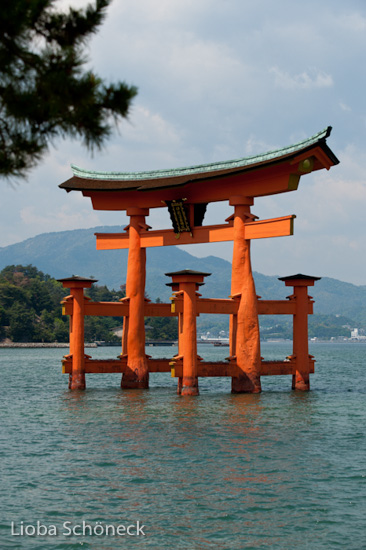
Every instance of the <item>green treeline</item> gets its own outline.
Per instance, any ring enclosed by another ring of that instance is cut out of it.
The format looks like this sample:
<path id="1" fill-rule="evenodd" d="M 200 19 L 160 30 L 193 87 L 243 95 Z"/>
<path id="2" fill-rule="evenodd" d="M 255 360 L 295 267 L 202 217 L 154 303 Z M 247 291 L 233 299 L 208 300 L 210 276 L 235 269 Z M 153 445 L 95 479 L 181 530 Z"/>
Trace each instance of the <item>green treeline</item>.
<path id="1" fill-rule="evenodd" d="M 60 303 L 70 290 L 63 288 L 62 284 L 33 266 L 11 265 L 3 269 L 0 273 L 0 341 L 7 339 L 13 342 L 69 342 L 69 318 L 62 315 L 62 308 Z M 122 328 L 122 317 L 85 317 L 85 342 L 102 341 L 112 343 L 121 342 L 113 331 Z M 147 339 L 177 339 L 177 320 L 173 318 L 149 318 L 145 320 L 147 325 L 146 335 Z M 107 287 L 94 285 L 84 293 L 94 301 L 118 301 L 125 296 L 124 285 L 117 291 L 108 289 Z"/>
<path id="2" fill-rule="evenodd" d="M 64 289 L 61 283 L 31 265 L 25 266 L 15 265 L 5 267 L 0 273 L 0 340 L 8 339 L 14 342 L 68 342 L 69 336 L 69 318 L 62 315 L 61 301 L 69 293 L 68 289 Z M 114 329 L 122 325 L 122 320 L 118 318 L 100 317 L 86 317 L 85 322 L 85 341 L 102 340 L 112 342 L 116 339 L 113 333 Z M 125 295 L 124 290 L 110 291 L 107 287 L 94 285 L 85 293 L 94 301 L 117 301 Z"/>
<path id="3" fill-rule="evenodd" d="M 62 317 L 60 302 L 67 293 L 59 282 L 30 265 L 24 266 L 8 266 L 0 272 L 0 339 L 7 338 L 14 342 L 68 342 L 68 320 Z"/>

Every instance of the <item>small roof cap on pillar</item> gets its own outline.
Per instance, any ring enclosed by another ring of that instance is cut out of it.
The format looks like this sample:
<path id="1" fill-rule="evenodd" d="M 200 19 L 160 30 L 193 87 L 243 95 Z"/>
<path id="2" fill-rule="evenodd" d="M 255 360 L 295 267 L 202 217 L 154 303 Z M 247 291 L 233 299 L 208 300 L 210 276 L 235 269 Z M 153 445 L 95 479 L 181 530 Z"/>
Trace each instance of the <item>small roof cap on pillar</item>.
<path id="1" fill-rule="evenodd" d="M 200 276 L 206 277 L 211 275 L 211 273 L 207 273 L 193 270 L 185 269 L 183 270 L 182 270 L 174 272 L 165 273 L 165 275 L 170 277 L 177 276 L 185 275 Z"/>
<path id="2" fill-rule="evenodd" d="M 316 281 L 321 279 L 321 277 L 318 277 L 301 274 L 298 274 L 294 275 L 282 277 L 279 277 L 278 280 L 286 282 L 287 281 L 297 280 L 301 280 Z"/>
<path id="3" fill-rule="evenodd" d="M 286 286 L 291 286 L 291 282 L 296 281 L 302 281 L 303 285 L 307 285 L 305 284 L 308 283 L 308 285 L 313 286 L 315 281 L 320 281 L 321 277 L 314 277 L 311 275 L 305 275 L 302 273 L 298 273 L 295 275 L 289 275 L 286 277 L 278 277 L 278 280 L 283 282 L 286 283 Z"/>
<path id="4" fill-rule="evenodd" d="M 97 282 L 97 280 L 93 278 L 88 278 L 75 275 L 70 276 L 72 277 L 61 278 L 63 279 L 58 279 L 58 282 L 61 282 L 64 288 L 75 289 L 79 288 L 77 289 L 91 288 L 92 284 Z"/>
<path id="5" fill-rule="evenodd" d="M 172 277 L 172 282 L 167 285 L 177 289 L 180 283 L 195 283 L 196 287 L 200 286 L 204 284 L 204 278 L 211 275 L 211 273 L 202 272 L 188 269 L 184 269 L 179 271 L 166 273 L 165 275 Z"/>
<path id="6" fill-rule="evenodd" d="M 98 280 L 93 278 L 89 278 L 83 277 L 76 275 L 72 275 L 71 277 L 61 278 L 62 279 L 57 279 L 58 282 L 63 282 L 61 283 L 68 282 L 80 282 L 93 283 L 98 282 Z"/>
<path id="7" fill-rule="evenodd" d="M 167 283 L 164 285 L 172 288 L 178 285 L 178 283 L 174 283 L 172 281 L 171 283 Z M 205 283 L 201 282 L 196 282 L 196 285 L 199 286 L 204 286 Z"/>

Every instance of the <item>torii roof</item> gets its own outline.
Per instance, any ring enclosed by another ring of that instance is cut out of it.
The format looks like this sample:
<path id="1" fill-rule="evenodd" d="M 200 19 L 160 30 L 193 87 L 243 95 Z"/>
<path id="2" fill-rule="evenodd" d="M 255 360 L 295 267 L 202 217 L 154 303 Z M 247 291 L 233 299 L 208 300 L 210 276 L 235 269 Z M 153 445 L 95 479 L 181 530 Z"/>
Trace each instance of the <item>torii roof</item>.
<path id="1" fill-rule="evenodd" d="M 72 165 L 73 177 L 58 186 L 68 191 L 75 190 L 86 192 L 124 191 L 155 191 L 161 189 L 170 189 L 186 185 L 192 182 L 200 182 L 239 174 L 259 168 L 266 168 L 284 161 L 290 162 L 294 159 L 306 158 L 306 153 L 312 154 L 317 151 L 315 155 L 316 164 L 313 168 L 302 170 L 302 173 L 322 168 L 328 168 L 340 162 L 326 143 L 326 138 L 330 136 L 331 126 L 311 137 L 296 144 L 260 155 L 222 162 L 218 162 L 182 168 L 136 172 L 110 172 L 88 171 Z"/>

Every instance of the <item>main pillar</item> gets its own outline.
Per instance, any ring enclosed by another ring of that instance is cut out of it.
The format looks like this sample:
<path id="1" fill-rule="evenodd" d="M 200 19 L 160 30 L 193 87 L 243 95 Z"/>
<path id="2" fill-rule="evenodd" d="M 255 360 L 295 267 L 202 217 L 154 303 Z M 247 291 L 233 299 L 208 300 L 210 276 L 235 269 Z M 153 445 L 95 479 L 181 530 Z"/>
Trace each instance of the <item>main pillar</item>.
<path id="1" fill-rule="evenodd" d="M 178 346 L 179 352 L 179 356 L 183 356 L 183 375 L 182 380 L 178 382 L 178 392 L 182 395 L 189 395 L 194 396 L 199 394 L 197 368 L 197 332 L 196 328 L 197 306 L 197 291 L 205 276 L 209 276 L 211 274 L 190 270 L 184 270 L 165 274 L 172 277 L 173 289 L 178 285 L 178 293 L 183 296 L 183 311 L 181 325 L 179 328 L 179 342 Z"/>
<path id="2" fill-rule="evenodd" d="M 245 238 L 245 221 L 252 221 L 253 217 L 250 212 L 250 207 L 253 203 L 253 198 L 238 196 L 232 196 L 229 202 L 234 208 L 234 234 L 231 291 L 231 296 L 240 295 L 240 301 L 236 319 L 232 315 L 230 321 L 231 346 L 230 355 L 236 357 L 236 363 L 241 371 L 240 375 L 232 378 L 232 393 L 257 393 L 261 392 L 260 371 L 261 360 L 260 349 L 260 339 L 256 291 L 252 272 L 250 254 L 250 240 Z"/>
<path id="3" fill-rule="evenodd" d="M 127 370 L 122 376 L 121 387 L 127 389 L 141 389 L 148 388 L 149 382 L 148 364 L 145 349 L 144 305 L 145 299 L 146 263 L 146 249 L 141 247 L 140 233 L 142 229 L 146 229 L 145 218 L 149 213 L 149 209 L 132 207 L 127 209 L 127 215 L 130 216 L 129 233 L 129 248 L 126 285 L 126 296 L 129 301 L 129 313 L 127 335 L 124 335 L 124 339 L 127 344 Z"/>
<path id="4" fill-rule="evenodd" d="M 310 359 L 308 345 L 308 318 L 310 297 L 308 295 L 307 286 L 314 286 L 314 282 L 321 279 L 301 274 L 279 278 L 279 280 L 284 281 L 287 286 L 292 286 L 294 290 L 293 295 L 289 298 L 295 301 L 296 306 L 295 313 L 293 317 L 293 357 L 296 363 L 296 372 L 292 378 L 292 389 L 299 391 L 308 391 L 310 388 L 310 381 L 309 377 L 310 371 Z"/>
<path id="5" fill-rule="evenodd" d="M 93 283 L 98 281 L 94 279 L 83 278 L 78 276 L 73 276 L 69 278 L 59 279 L 65 288 L 69 288 L 73 303 L 73 309 L 72 318 L 70 324 L 70 354 L 72 357 L 72 372 L 69 378 L 69 388 L 72 390 L 84 390 L 86 386 L 85 381 L 85 363 L 84 340 L 84 288 L 90 288 Z"/>

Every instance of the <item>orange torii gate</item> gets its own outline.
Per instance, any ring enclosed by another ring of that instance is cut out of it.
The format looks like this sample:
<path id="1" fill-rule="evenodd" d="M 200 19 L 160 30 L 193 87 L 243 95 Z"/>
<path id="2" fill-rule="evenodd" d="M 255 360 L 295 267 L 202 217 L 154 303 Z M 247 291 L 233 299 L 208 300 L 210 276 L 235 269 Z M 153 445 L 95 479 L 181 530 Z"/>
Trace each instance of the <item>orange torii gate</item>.
<path id="1" fill-rule="evenodd" d="M 252 157 L 179 169 L 133 173 L 89 172 L 73 167 L 73 177 L 59 186 L 67 191 L 78 190 L 91 199 L 95 210 L 125 210 L 131 221 L 122 234 L 96 234 L 98 250 L 129 248 L 125 297 L 123 304 L 94 304 L 96 314 L 102 315 L 110 307 L 124 316 L 123 352 L 118 365 L 102 363 L 93 372 L 112 372 L 114 368 L 123 373 L 122 388 L 147 388 L 149 372 L 154 372 L 153 361 L 146 356 L 144 320 L 148 307 L 156 314 L 162 313 L 164 304 L 146 304 L 145 296 L 146 262 L 146 248 L 168 245 L 234 241 L 230 301 L 212 300 L 208 309 L 221 309 L 216 313 L 230 313 L 230 367 L 216 371 L 232 377 L 232 392 L 261 392 L 260 376 L 264 374 L 292 373 L 294 389 L 303 390 L 309 389 L 309 374 L 313 369 L 313 360 L 307 350 L 307 315 L 312 312 L 306 288 L 318 278 L 300 275 L 284 278 L 286 285 L 294 285 L 294 294 L 287 303 L 295 302 L 286 313 L 294 314 L 294 353 L 288 361 L 290 369 L 282 365 L 276 372 L 265 372 L 260 353 L 260 339 L 258 318 L 260 301 L 256 295 L 250 259 L 250 243 L 252 239 L 293 235 L 294 215 L 260 221 L 250 211 L 254 198 L 296 190 L 302 175 L 324 168 L 328 169 L 339 162 L 325 142 L 331 131 L 330 127 L 311 138 L 283 149 Z M 178 356 L 174 360 L 176 374 L 180 380 L 179 393 L 191 395 L 198 393 L 197 376 L 206 375 L 211 369 L 199 369 L 196 349 L 195 317 L 202 302 L 195 292 L 207 274 L 187 271 L 171 273 L 173 289 L 177 292 L 173 305 L 182 297 L 179 348 Z M 71 373 L 71 388 L 85 388 L 85 381 L 79 375 L 91 361 L 89 357 L 79 357 L 81 335 L 77 346 L 74 335 L 70 341 L 70 354 L 64 361 L 65 371 Z M 202 226 L 207 203 L 228 200 L 234 211 L 225 224 Z M 150 208 L 169 208 L 173 226 L 173 230 L 151 230 L 146 221 Z M 64 285 L 72 289 L 67 311 L 72 317 L 73 333 L 83 334 L 76 326 L 92 304 L 76 305 L 79 314 L 75 316 L 75 277 L 63 280 Z M 155 364 L 158 372 L 167 370 L 165 363 L 159 365 Z M 281 313 L 277 308 L 268 306 L 272 313 Z M 76 286 L 84 284 L 80 278 Z M 85 287 L 91 281 L 85 279 Z"/>

